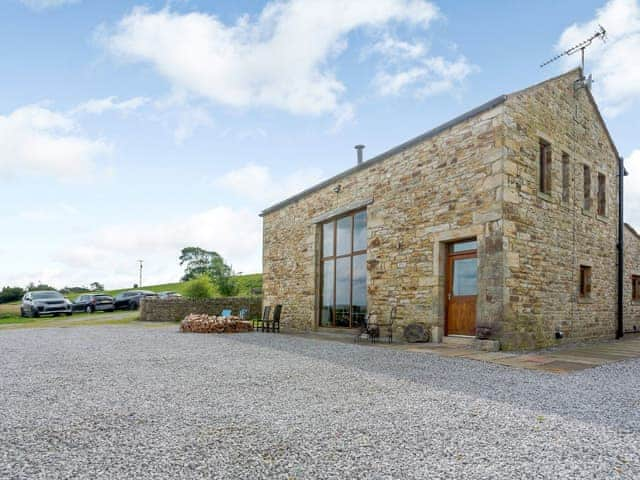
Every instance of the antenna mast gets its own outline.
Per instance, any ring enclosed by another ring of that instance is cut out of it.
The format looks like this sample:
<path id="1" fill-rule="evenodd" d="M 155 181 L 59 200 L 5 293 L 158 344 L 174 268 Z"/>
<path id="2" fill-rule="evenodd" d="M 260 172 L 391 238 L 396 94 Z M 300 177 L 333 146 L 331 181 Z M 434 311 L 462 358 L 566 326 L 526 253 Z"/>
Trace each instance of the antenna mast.
<path id="1" fill-rule="evenodd" d="M 581 52 L 581 66 L 582 74 L 581 78 L 577 81 L 575 86 L 576 90 L 583 87 L 590 89 L 593 80 L 590 74 L 588 79 L 585 79 L 584 74 L 584 61 L 585 49 L 592 44 L 595 39 L 600 38 L 603 42 L 606 41 L 606 31 L 602 25 L 599 25 L 599 30 L 595 32 L 592 36 L 579 43 L 559 54 L 541 64 L 540 67 L 541 68 L 565 56 L 569 56 L 579 51 Z"/>

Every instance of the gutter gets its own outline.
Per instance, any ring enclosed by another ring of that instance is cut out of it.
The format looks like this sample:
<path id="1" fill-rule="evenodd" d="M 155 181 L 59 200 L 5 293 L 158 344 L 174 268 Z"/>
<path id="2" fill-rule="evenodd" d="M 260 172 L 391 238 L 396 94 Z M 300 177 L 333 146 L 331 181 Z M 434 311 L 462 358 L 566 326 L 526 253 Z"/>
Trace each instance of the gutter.
<path id="1" fill-rule="evenodd" d="M 618 179 L 618 228 L 617 261 L 617 316 L 616 339 L 621 339 L 624 335 L 623 317 L 624 311 L 623 297 L 624 293 L 623 283 L 624 281 L 624 224 L 623 209 L 624 203 L 623 199 L 624 187 L 624 177 L 628 174 L 624 166 L 624 158 L 621 156 L 618 157 L 619 166 Z"/>

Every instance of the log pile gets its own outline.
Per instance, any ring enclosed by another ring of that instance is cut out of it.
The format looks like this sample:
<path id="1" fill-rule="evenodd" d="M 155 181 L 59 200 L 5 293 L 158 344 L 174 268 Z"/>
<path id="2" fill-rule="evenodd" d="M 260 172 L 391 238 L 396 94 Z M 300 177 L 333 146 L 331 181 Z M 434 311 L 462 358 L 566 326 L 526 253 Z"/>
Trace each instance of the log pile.
<path id="1" fill-rule="evenodd" d="M 181 321 L 180 328 L 180 332 L 205 333 L 237 333 L 254 331 L 251 322 L 242 320 L 238 317 L 233 316 L 229 317 L 213 316 L 202 314 L 189 314 Z"/>

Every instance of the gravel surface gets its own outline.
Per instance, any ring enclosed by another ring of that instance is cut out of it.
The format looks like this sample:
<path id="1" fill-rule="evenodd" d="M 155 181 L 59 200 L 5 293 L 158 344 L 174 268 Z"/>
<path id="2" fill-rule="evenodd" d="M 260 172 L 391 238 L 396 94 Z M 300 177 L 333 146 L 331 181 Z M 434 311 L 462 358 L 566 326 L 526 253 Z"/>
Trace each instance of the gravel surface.
<path id="1" fill-rule="evenodd" d="M 640 361 L 629 361 L 561 376 L 542 372 L 518 370 L 474 361 L 271 334 L 202 335 L 177 333 L 174 327 L 107 326 L 97 327 L 2 331 L 0 337 L 0 478 L 162 478 L 403 479 L 426 478 L 506 479 L 545 478 L 640 478 Z"/>

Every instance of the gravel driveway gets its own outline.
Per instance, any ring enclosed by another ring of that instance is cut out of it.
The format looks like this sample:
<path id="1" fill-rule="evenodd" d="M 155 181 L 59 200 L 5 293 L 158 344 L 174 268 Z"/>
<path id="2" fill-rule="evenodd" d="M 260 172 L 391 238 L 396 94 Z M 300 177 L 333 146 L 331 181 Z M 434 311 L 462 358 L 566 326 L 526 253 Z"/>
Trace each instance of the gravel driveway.
<path id="1" fill-rule="evenodd" d="M 383 479 L 444 478 L 488 479 L 563 478 L 640 478 L 640 361 L 629 361 L 562 376 L 452 358 L 269 334 L 203 335 L 177 333 L 175 327 L 106 326 L 98 327 L 2 331 L 0 337 L 0 478 L 184 478 Z"/>

